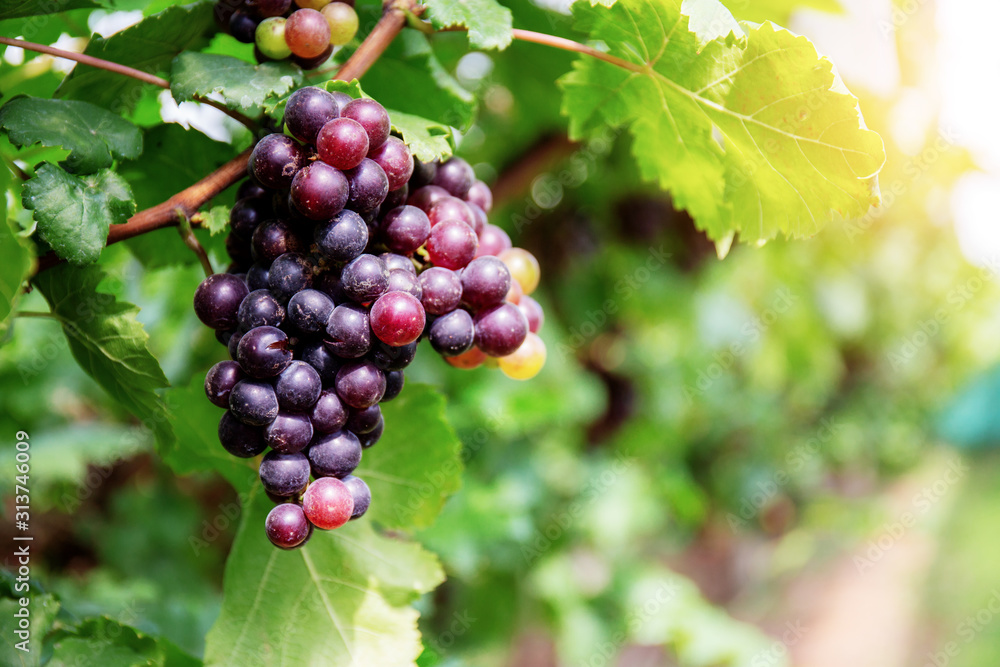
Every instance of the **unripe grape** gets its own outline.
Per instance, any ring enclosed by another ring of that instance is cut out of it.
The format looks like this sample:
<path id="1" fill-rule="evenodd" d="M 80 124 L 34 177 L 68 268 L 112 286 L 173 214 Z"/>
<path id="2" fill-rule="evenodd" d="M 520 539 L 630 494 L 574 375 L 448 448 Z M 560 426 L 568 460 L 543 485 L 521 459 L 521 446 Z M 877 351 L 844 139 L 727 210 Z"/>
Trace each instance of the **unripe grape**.
<path id="1" fill-rule="evenodd" d="M 292 52 L 285 40 L 286 19 L 277 16 L 264 19 L 257 27 L 255 33 L 255 44 L 262 54 L 269 58 L 277 60 L 288 58 Z"/>
<path id="2" fill-rule="evenodd" d="M 297 10 L 291 14 L 287 20 L 285 30 L 285 39 L 291 52 L 300 58 L 314 58 L 322 54 L 330 44 L 330 26 L 325 17 L 318 10 L 307 8 Z"/>
<path id="3" fill-rule="evenodd" d="M 521 248 L 511 248 L 501 252 L 498 256 L 507 266 L 512 277 L 519 282 L 525 295 L 530 295 L 537 288 L 540 278 L 540 269 L 537 259 L 529 252 Z"/>
<path id="4" fill-rule="evenodd" d="M 528 333 L 524 341 L 518 349 L 513 353 L 497 360 L 500 370 L 507 376 L 516 380 L 528 380 L 538 374 L 546 362 L 546 346 L 540 337 L 533 333 Z"/>
<path id="5" fill-rule="evenodd" d="M 330 45 L 341 46 L 346 44 L 352 40 L 357 32 L 359 25 L 358 16 L 354 8 L 344 2 L 333 2 L 320 9 L 330 28 Z"/>

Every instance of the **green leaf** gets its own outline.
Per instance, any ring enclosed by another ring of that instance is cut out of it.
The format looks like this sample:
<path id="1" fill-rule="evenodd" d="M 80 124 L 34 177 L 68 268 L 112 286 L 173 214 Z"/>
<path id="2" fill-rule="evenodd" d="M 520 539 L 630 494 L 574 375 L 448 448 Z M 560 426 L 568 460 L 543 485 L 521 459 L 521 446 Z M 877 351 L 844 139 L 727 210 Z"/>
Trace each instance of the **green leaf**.
<path id="1" fill-rule="evenodd" d="M 58 632 L 53 638 L 53 649 L 51 661 L 46 664 L 50 667 L 69 667 L 79 665 L 101 665 L 111 667 L 197 667 L 201 662 L 185 654 L 168 640 L 154 638 L 106 616 L 84 620 L 79 627 Z"/>
<path id="2" fill-rule="evenodd" d="M 112 295 L 98 291 L 97 287 L 106 275 L 95 266 L 81 268 L 63 264 L 40 273 L 33 281 L 48 303 L 52 313 L 62 326 L 71 351 L 81 368 L 101 386 L 109 395 L 134 415 L 160 439 L 166 438 L 169 427 L 164 407 L 155 390 L 169 385 L 156 360 L 147 349 L 148 335 L 136 318 L 139 308 L 132 304 L 119 301 Z"/>
<path id="3" fill-rule="evenodd" d="M 0 125 L 8 134 L 12 143 L 22 147 L 37 143 L 51 147 L 62 147 L 70 151 L 66 164 L 69 171 L 79 173 L 89 173 L 111 166 L 115 158 L 133 159 L 141 155 L 143 144 L 141 131 L 128 121 L 100 107 L 86 102 L 25 97 L 16 97 L 0 108 Z"/>
<path id="4" fill-rule="evenodd" d="M 0 339 L 7 330 L 9 319 L 24 288 L 26 279 L 34 272 L 35 258 L 31 245 L 17 234 L 7 214 L 7 190 L 0 190 Z"/>
<path id="5" fill-rule="evenodd" d="M 33 211 L 39 234 L 61 258 L 78 265 L 95 262 L 105 246 L 110 225 L 124 223 L 136 210 L 128 183 L 113 171 L 106 170 L 80 177 L 72 175 L 54 165 L 43 163 L 36 171 L 36 175 L 23 185 L 23 205 Z"/>
<path id="6" fill-rule="evenodd" d="M 797 237 L 813 235 L 833 216 L 852 217 L 865 213 L 878 199 L 877 175 L 886 157 L 880 136 L 865 127 L 856 99 L 844 88 L 828 60 L 819 57 L 810 41 L 767 23 L 736 35 L 730 21 L 697 22 L 698 33 L 692 32 L 679 0 L 620 0 L 610 10 L 578 2 L 574 7 L 579 26 L 607 45 L 610 54 L 629 63 L 625 67 L 583 55 L 560 83 L 564 90 L 563 110 L 570 118 L 570 135 L 577 139 L 602 133 L 608 139 L 606 127 L 629 129 L 634 139 L 632 149 L 643 177 L 669 189 L 676 205 L 688 211 L 699 227 L 719 242 L 737 233 L 746 242 L 765 240 L 781 234 Z M 699 3 L 684 2 L 684 7 L 694 6 L 700 19 L 720 10 L 717 1 L 703 0 Z"/>
<path id="7" fill-rule="evenodd" d="M 399 132 L 415 157 L 424 162 L 446 158 L 453 153 L 451 128 L 420 117 L 389 109 L 388 110 L 393 128 Z"/>
<path id="8" fill-rule="evenodd" d="M 746 0 L 730 0 L 726 3 L 738 18 L 759 23 L 769 20 L 780 25 L 786 25 L 793 12 L 803 9 L 809 9 L 826 12 L 833 14 L 843 14 L 844 10 L 839 0 L 754 0 L 750 2 Z"/>
<path id="9" fill-rule="evenodd" d="M 229 228 L 230 210 L 229 206 L 219 205 L 201 213 L 201 227 L 208 230 L 213 236 L 223 232 L 228 232 Z"/>
<path id="10" fill-rule="evenodd" d="M 454 26 L 463 26 L 468 28 L 469 43 L 474 47 L 488 49 L 493 48 L 504 49 L 512 42 L 512 15 L 510 10 L 493 0 L 427 0 L 427 15 L 433 25 L 439 29 Z"/>
<path id="11" fill-rule="evenodd" d="M 14 573 L 0 568 L 0 649 L 0 665 L 15 667 L 34 667 L 40 664 L 43 647 L 43 641 L 52 628 L 60 609 L 60 604 L 53 595 L 43 592 L 35 585 L 24 587 L 27 582 L 16 580 Z M 26 596 L 29 600 L 28 608 L 31 637 L 27 644 L 28 653 L 16 647 L 23 639 L 15 634 L 19 624 L 14 614 L 21 609 L 20 600 Z M 24 543 L 13 543 L 19 546 Z"/>
<path id="12" fill-rule="evenodd" d="M 283 95 L 302 82 L 302 70 L 288 62 L 268 62 L 255 66 L 245 61 L 229 56 L 189 52 L 183 52 L 174 59 L 172 68 L 171 91 L 178 102 L 191 100 L 198 96 L 207 96 L 212 93 L 220 93 L 227 107 L 243 111 L 254 110 L 262 106 L 267 98 Z"/>
<path id="13" fill-rule="evenodd" d="M 205 665 L 325 665 L 397 667 L 412 666 L 422 649 L 417 624 L 418 613 L 408 604 L 443 581 L 443 573 L 436 558 L 415 544 L 377 535 L 367 520 L 356 521 L 333 531 L 315 531 L 307 545 L 295 551 L 281 551 L 268 542 L 263 527 L 267 513 L 273 506 L 263 492 L 251 491 L 226 567 L 223 606 L 218 620 L 206 637 Z"/>
<path id="14" fill-rule="evenodd" d="M 153 74 L 166 73 L 173 58 L 182 51 L 196 47 L 203 43 L 206 32 L 214 28 L 211 3 L 202 2 L 181 7 L 171 7 L 107 38 L 94 38 L 87 46 L 85 54 L 129 66 Z M 58 97 L 85 100 L 119 113 L 132 110 L 141 98 L 143 83 L 119 74 L 78 64 L 55 92 Z"/>
<path id="15" fill-rule="evenodd" d="M 475 98 L 448 73 L 435 56 L 425 35 L 411 29 L 404 29 L 364 76 L 365 93 L 376 99 L 388 109 L 393 109 L 425 118 L 453 127 L 464 128 L 471 124 L 475 110 Z M 400 81 L 406 81 L 406 86 L 400 85 Z"/>
<path id="16" fill-rule="evenodd" d="M 57 3 L 50 0 L 9 0 L 0 7 L 0 19 L 5 19 L 53 14 L 80 8 L 95 8 L 99 6 L 91 0 L 61 0 Z"/>
<path id="17" fill-rule="evenodd" d="M 460 487 L 462 467 L 460 456 L 461 443 L 445 417 L 445 402 L 443 397 L 427 385 L 408 385 L 398 398 L 382 405 L 386 429 L 377 445 L 365 450 L 357 475 L 364 479 L 371 489 L 373 501 L 366 516 L 390 528 L 403 529 L 429 527 L 440 512 L 446 499 Z M 408 429 L 405 424 L 421 424 L 419 429 Z"/>

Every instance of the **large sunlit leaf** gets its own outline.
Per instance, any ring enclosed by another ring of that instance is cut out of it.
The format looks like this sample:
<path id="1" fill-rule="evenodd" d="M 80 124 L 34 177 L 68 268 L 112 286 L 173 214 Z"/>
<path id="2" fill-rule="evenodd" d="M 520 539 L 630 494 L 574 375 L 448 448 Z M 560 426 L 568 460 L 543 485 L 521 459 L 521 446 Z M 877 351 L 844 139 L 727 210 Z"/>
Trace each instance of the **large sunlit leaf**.
<path id="1" fill-rule="evenodd" d="M 781 234 L 796 237 L 812 236 L 832 218 L 858 216 L 878 202 L 877 175 L 886 157 L 880 136 L 865 127 L 856 99 L 844 88 L 828 60 L 819 57 L 810 41 L 770 24 L 740 28 L 716 0 L 685 1 L 675 0 L 620 0 L 612 8 L 594 7 L 583 1 L 573 6 L 579 27 L 607 46 L 616 63 L 582 55 L 561 82 L 565 93 L 563 109 L 570 118 L 571 136 L 578 138 L 629 130 L 633 138 L 633 151 L 643 176 L 669 190 L 677 206 L 686 210 L 712 238 L 723 243 L 737 233 L 743 241 L 767 240 Z"/>
<path id="2" fill-rule="evenodd" d="M 240 59 L 223 55 L 183 52 L 174 59 L 172 68 L 171 91 L 177 101 L 191 100 L 198 96 L 207 96 L 214 93 L 221 95 L 223 103 L 230 108 L 246 111 L 258 108 L 270 97 L 283 95 L 301 82 L 302 71 L 288 62 L 267 62 L 255 66 Z"/>
<path id="3" fill-rule="evenodd" d="M 462 26 L 467 28 L 469 41 L 473 47 L 488 49 L 493 48 L 503 49 L 509 45 L 512 39 L 512 16 L 511 11 L 494 0 L 427 0 L 427 16 L 433 25 L 439 29 L 454 26 Z"/>

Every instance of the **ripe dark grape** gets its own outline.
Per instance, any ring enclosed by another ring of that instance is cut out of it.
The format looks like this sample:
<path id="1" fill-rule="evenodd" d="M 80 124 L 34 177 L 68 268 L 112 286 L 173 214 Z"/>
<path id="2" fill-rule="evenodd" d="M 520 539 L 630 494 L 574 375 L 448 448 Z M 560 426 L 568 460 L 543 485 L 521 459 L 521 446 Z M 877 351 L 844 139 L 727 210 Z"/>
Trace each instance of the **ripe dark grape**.
<path id="1" fill-rule="evenodd" d="M 390 191 L 403 187 L 408 181 L 414 169 L 413 157 L 403 141 L 395 137 L 390 136 L 382 145 L 370 151 L 368 157 L 377 163 L 383 170 L 388 178 Z"/>
<path id="2" fill-rule="evenodd" d="M 360 435 L 359 439 L 362 449 L 366 449 L 377 443 L 382 436 L 384 429 L 384 421 L 381 419 L 373 430 L 367 433 Z"/>
<path id="3" fill-rule="evenodd" d="M 238 200 L 230 211 L 230 227 L 233 234 L 239 238 L 247 240 L 251 239 L 254 230 L 264 221 L 265 217 L 271 213 L 271 208 L 268 202 L 262 199 L 252 198 Z"/>
<path id="4" fill-rule="evenodd" d="M 340 212 L 347 203 L 350 189 L 346 176 L 339 170 L 323 162 L 314 162 L 301 170 L 296 174 L 291 184 L 290 201 L 301 214 L 312 220 L 325 220 Z"/>
<path id="5" fill-rule="evenodd" d="M 361 124 L 350 118 L 335 118 L 324 124 L 318 133 L 316 140 L 317 151 L 320 159 L 327 164 L 342 170 L 351 169 L 358 166 L 368 153 L 369 147 L 369 140 L 367 132 Z"/>
<path id="6" fill-rule="evenodd" d="M 345 405 L 358 409 L 366 408 L 380 401 L 385 391 L 386 381 L 383 372 L 372 363 L 367 361 L 353 361 L 343 365 L 337 373 L 334 385 L 338 396 Z"/>
<path id="7" fill-rule="evenodd" d="M 410 255 L 425 243 L 431 231 L 431 223 L 426 213 L 415 206 L 405 205 L 390 210 L 384 217 L 381 224 L 382 237 L 387 247 L 394 252 L 404 255 Z"/>
<path id="8" fill-rule="evenodd" d="M 454 196 L 462 199 L 466 198 L 472 185 L 475 181 L 475 174 L 470 165 L 464 159 L 453 157 L 438 166 L 434 179 L 433 184 L 442 187 Z"/>
<path id="9" fill-rule="evenodd" d="M 265 532 L 270 542 L 279 548 L 287 550 L 299 547 L 306 543 L 311 535 L 312 527 L 306 517 L 302 507 L 294 503 L 283 503 L 277 505 L 269 512 L 265 521 Z"/>
<path id="10" fill-rule="evenodd" d="M 388 286 L 389 274 L 384 262 L 378 257 L 371 255 L 363 254 L 346 265 L 341 274 L 341 288 L 346 296 L 355 302 L 364 304 L 375 300 L 385 292 Z"/>
<path id="11" fill-rule="evenodd" d="M 478 240 L 472 228 L 463 222 L 453 221 L 444 221 L 433 227 L 427 242 L 427 249 L 430 260 L 437 266 L 452 269 L 459 269 L 465 266 L 474 258 L 478 245 Z"/>
<path id="12" fill-rule="evenodd" d="M 207 373 L 204 386 L 206 395 L 213 404 L 219 407 L 229 408 L 229 396 L 232 389 L 235 385 L 246 377 L 236 361 L 225 360 L 217 363 Z"/>
<path id="13" fill-rule="evenodd" d="M 271 134 L 264 137 L 256 144 L 250 156 L 248 166 L 249 171 L 258 182 L 266 187 L 274 189 L 284 189 L 289 187 L 294 176 L 305 163 L 305 151 L 293 138 L 280 134 Z"/>
<path id="14" fill-rule="evenodd" d="M 461 276 L 462 291 L 462 301 L 476 311 L 502 303 L 511 288 L 511 276 L 505 264 L 495 257 L 488 256 L 472 260 L 464 269 Z"/>
<path id="15" fill-rule="evenodd" d="M 302 254 L 290 252 L 282 255 L 275 259 L 269 270 L 269 289 L 276 299 L 286 304 L 295 293 L 311 288 L 315 266 L 310 258 Z"/>
<path id="16" fill-rule="evenodd" d="M 338 356 L 347 359 L 363 357 L 371 347 L 371 331 L 368 310 L 359 304 L 344 303 L 334 309 L 328 321 L 325 342 L 328 349 Z"/>
<path id="17" fill-rule="evenodd" d="M 270 195 L 269 191 L 258 184 L 251 179 L 245 179 L 240 185 L 237 190 L 236 195 L 236 200 L 259 199 L 265 199 Z"/>
<path id="18" fill-rule="evenodd" d="M 270 326 L 263 326 L 252 329 L 242 336 L 237 348 L 237 360 L 245 372 L 252 377 L 259 378 L 268 378 L 275 377 L 284 370 L 292 362 L 292 352 L 289 347 L 288 336 L 278 328 Z"/>
<path id="19" fill-rule="evenodd" d="M 362 410 L 352 410 L 348 419 L 346 427 L 349 431 L 357 435 L 367 433 L 373 430 L 382 418 L 380 407 L 377 404 Z"/>
<path id="20" fill-rule="evenodd" d="M 370 320 L 372 330 L 379 339 L 389 345 L 397 347 L 416 341 L 424 329 L 425 319 L 425 312 L 419 300 L 409 293 L 398 291 L 389 291 L 378 298 L 371 307 Z"/>
<path id="21" fill-rule="evenodd" d="M 405 292 L 413 296 L 419 301 L 422 296 L 422 290 L 417 276 L 410 272 L 403 269 L 394 269 L 389 272 L 388 292 L 397 291 Z"/>
<path id="22" fill-rule="evenodd" d="M 254 426 L 264 426 L 273 421 L 279 411 L 278 402 L 273 388 L 269 383 L 256 380 L 247 379 L 239 382 L 231 389 L 229 408 L 233 417 L 247 425 Z"/>
<path id="23" fill-rule="evenodd" d="M 238 345 L 242 338 L 243 333 L 238 331 L 231 335 L 227 344 L 227 350 L 231 359 L 236 360 L 238 351 Z"/>
<path id="24" fill-rule="evenodd" d="M 372 362 L 376 367 L 385 372 L 400 371 L 406 368 L 415 358 L 417 347 L 416 341 L 400 346 L 391 346 L 377 340 L 369 356 Z"/>
<path id="25" fill-rule="evenodd" d="M 479 234 L 479 246 L 477 252 L 476 257 L 487 256 L 485 255 L 495 256 L 512 247 L 512 243 L 507 233 L 502 228 L 488 223 Z"/>
<path id="26" fill-rule="evenodd" d="M 262 459 L 259 470 L 259 477 L 265 489 L 273 495 L 287 497 L 300 492 L 308 484 L 310 472 L 309 461 L 305 455 L 299 452 L 286 454 L 276 451 L 269 451 Z"/>
<path id="27" fill-rule="evenodd" d="M 483 231 L 488 223 L 488 217 L 485 211 L 476 204 L 467 203 L 467 205 L 473 214 L 474 223 L 473 228 L 477 235 L 480 235 Z"/>
<path id="28" fill-rule="evenodd" d="M 222 344 L 228 346 L 228 343 L 231 338 L 236 332 L 235 330 L 228 330 L 215 330 L 214 332 L 217 340 Z"/>
<path id="29" fill-rule="evenodd" d="M 308 416 L 295 413 L 279 413 L 276 418 L 264 428 L 265 441 L 275 451 L 287 454 L 299 452 L 309 444 L 313 437 L 313 426 Z"/>
<path id="30" fill-rule="evenodd" d="M 302 8 L 292 13 L 287 20 L 285 30 L 285 39 L 292 53 L 302 58 L 313 58 L 322 54 L 330 45 L 330 26 L 325 17 L 316 9 Z"/>
<path id="31" fill-rule="evenodd" d="M 312 58 L 305 58 L 293 55 L 291 59 L 304 70 L 309 70 L 314 69 L 328 60 L 333 52 L 333 46 L 328 46 L 322 53 Z"/>
<path id="32" fill-rule="evenodd" d="M 484 212 L 488 213 L 492 209 L 493 201 L 493 197 L 492 192 L 488 186 L 482 181 L 477 180 L 473 183 L 468 192 L 466 198 L 469 203 L 479 206 Z"/>
<path id="33" fill-rule="evenodd" d="M 324 384 L 332 384 L 338 371 L 342 365 L 342 361 L 325 347 L 325 343 L 317 341 L 304 343 L 299 346 L 299 358 L 314 368 L 319 374 Z"/>
<path id="34" fill-rule="evenodd" d="M 304 412 L 312 408 L 321 395 L 322 387 L 322 381 L 319 372 L 308 363 L 300 360 L 291 362 L 285 370 L 281 372 L 275 384 L 275 391 L 277 400 L 281 409 L 293 412 Z"/>
<path id="35" fill-rule="evenodd" d="M 237 315 L 240 304 L 249 292 L 246 283 L 235 275 L 229 274 L 215 274 L 205 278 L 194 293 L 194 310 L 201 321 L 208 326 L 217 330 L 224 330 L 235 329 L 237 325 Z"/>
<path id="36" fill-rule="evenodd" d="M 327 324 L 334 309 L 334 303 L 332 299 L 322 292 L 312 289 L 305 289 L 294 294 L 288 302 L 288 318 L 298 332 L 305 335 L 317 335 L 326 331 Z"/>
<path id="37" fill-rule="evenodd" d="M 363 219 L 356 212 L 349 210 L 344 210 L 339 213 L 328 222 L 316 227 L 315 238 L 320 256 L 331 262 L 346 262 L 356 258 L 363 252 L 368 242 L 368 229 Z"/>
<path id="38" fill-rule="evenodd" d="M 537 334 L 544 322 L 544 311 L 538 302 L 530 296 L 523 295 L 520 299 L 517 305 L 525 316 L 528 323 L 529 332 Z"/>
<path id="39" fill-rule="evenodd" d="M 258 427 L 246 424 L 238 420 L 231 411 L 226 411 L 220 420 L 218 431 L 219 440 L 228 453 L 239 458 L 251 458 L 261 453 L 268 447 L 264 439 L 262 430 Z"/>
<path id="40" fill-rule="evenodd" d="M 463 201 L 455 197 L 449 196 L 437 200 L 430 208 L 428 212 L 428 217 L 432 227 L 442 222 L 450 220 L 455 220 L 466 223 L 470 228 L 475 228 L 475 218 L 471 208 Z"/>
<path id="41" fill-rule="evenodd" d="M 436 174 L 438 165 L 438 161 L 424 162 L 415 159 L 414 172 L 410 180 L 410 185 L 411 189 L 416 189 L 431 184 Z"/>
<path id="42" fill-rule="evenodd" d="M 241 268 L 235 271 L 227 271 L 227 273 L 240 273 L 244 267 L 249 267 L 253 262 L 252 250 L 249 242 L 236 236 L 235 234 L 229 233 L 226 239 L 226 249 L 227 253 L 233 261 L 233 265 Z"/>
<path id="43" fill-rule="evenodd" d="M 286 310 L 265 288 L 252 291 L 243 299 L 238 311 L 238 322 L 241 329 L 245 332 L 260 326 L 281 327 L 285 320 Z"/>
<path id="44" fill-rule="evenodd" d="M 467 311 L 458 309 L 439 317 L 431 324 L 428 335 L 428 339 L 433 349 L 444 357 L 453 357 L 464 353 L 471 349 L 475 340 L 475 328 L 472 316 Z"/>
<path id="45" fill-rule="evenodd" d="M 258 20 L 243 11 L 236 10 L 229 19 L 228 26 L 230 34 L 240 42 L 250 44 L 254 43 L 256 30 L 258 25 Z"/>
<path id="46" fill-rule="evenodd" d="M 386 373 L 386 389 L 381 402 L 391 401 L 399 395 L 403 388 L 405 383 L 405 374 L 401 371 L 392 371 Z"/>
<path id="47" fill-rule="evenodd" d="M 377 163 L 364 157 L 357 167 L 350 169 L 346 173 L 350 187 L 349 204 L 352 209 L 361 212 L 375 211 L 383 202 L 389 192 L 389 183 L 385 173 Z"/>
<path id="48" fill-rule="evenodd" d="M 351 493 L 353 501 L 353 511 L 351 516 L 351 520 L 357 519 L 364 515 L 370 506 L 371 496 L 371 492 L 367 484 L 360 478 L 353 475 L 347 475 L 342 481 Z"/>
<path id="49" fill-rule="evenodd" d="M 287 100 L 283 118 L 284 125 L 294 137 L 307 144 L 316 144 L 318 134 L 323 126 L 328 122 L 339 117 L 340 106 L 334 96 L 318 87 L 308 86 L 295 91 Z"/>
<path id="50" fill-rule="evenodd" d="M 353 500 L 352 493 L 341 480 L 331 477 L 323 477 L 310 484 L 303 495 L 302 504 L 303 510 L 308 521 L 317 528 L 327 530 L 338 528 L 350 520 L 353 512 Z"/>
<path id="51" fill-rule="evenodd" d="M 308 458 L 311 465 L 313 474 L 316 478 L 325 477 L 333 477 L 342 478 L 352 472 L 360 462 L 362 454 L 362 448 L 357 435 L 348 430 L 341 430 L 317 437 L 308 449 Z"/>
<path id="52" fill-rule="evenodd" d="M 387 211 L 406 204 L 409 196 L 409 189 L 408 184 L 404 184 L 404 185 L 389 192 L 380 209 L 382 211 Z"/>
<path id="53" fill-rule="evenodd" d="M 289 10 L 293 0 L 245 0 L 245 5 L 252 13 L 261 18 L 276 17 L 281 16 Z"/>
<path id="54" fill-rule="evenodd" d="M 388 139 L 390 132 L 390 119 L 382 105 L 371 99 L 364 98 L 353 100 L 341 109 L 341 117 L 354 119 L 363 126 L 369 138 L 369 151 L 376 149 Z"/>
<path id="55" fill-rule="evenodd" d="M 268 286 L 269 271 L 268 267 L 258 262 L 253 264 L 248 270 L 246 280 L 249 290 L 254 291 L 262 289 L 266 290 Z"/>
<path id="56" fill-rule="evenodd" d="M 349 415 L 348 410 L 333 390 L 324 390 L 313 407 L 310 416 L 315 432 L 322 434 L 332 433 L 344 427 Z"/>
<path id="57" fill-rule="evenodd" d="M 437 267 L 432 267 L 420 274 L 419 279 L 422 292 L 421 302 L 426 312 L 435 315 L 442 315 L 454 310 L 459 306 L 462 295 L 462 284 L 460 278 L 455 272 L 445 268 Z"/>
<path id="58" fill-rule="evenodd" d="M 524 315 L 516 305 L 505 303 L 479 313 L 475 319 L 475 345 L 487 355 L 495 357 L 503 357 L 513 353 L 524 341 L 528 332 L 528 324 Z"/>
<path id="59" fill-rule="evenodd" d="M 391 272 L 397 270 L 405 271 L 415 277 L 417 276 L 417 272 L 412 260 L 407 256 L 400 254 L 387 252 L 379 255 L 385 264 L 387 269 Z"/>
<path id="60" fill-rule="evenodd" d="M 416 189 L 411 195 L 407 203 L 423 210 L 426 214 L 434 204 L 444 198 L 451 196 L 447 190 L 438 186 L 428 185 Z"/>
<path id="61" fill-rule="evenodd" d="M 282 220 L 270 220 L 260 225 L 253 233 L 251 244 L 254 258 L 258 262 L 269 267 L 276 258 L 283 254 L 290 252 L 300 252 L 306 249 L 302 239 L 288 223 Z"/>

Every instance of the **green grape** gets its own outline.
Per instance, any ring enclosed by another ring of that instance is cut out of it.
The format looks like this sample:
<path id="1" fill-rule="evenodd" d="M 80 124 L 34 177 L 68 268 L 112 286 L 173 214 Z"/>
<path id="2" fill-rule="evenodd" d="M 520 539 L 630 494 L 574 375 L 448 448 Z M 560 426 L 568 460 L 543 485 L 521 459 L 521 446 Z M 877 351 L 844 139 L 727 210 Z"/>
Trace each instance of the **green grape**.
<path id="1" fill-rule="evenodd" d="M 321 12 L 329 24 L 331 33 L 330 44 L 336 46 L 341 46 L 351 41 L 357 32 L 359 25 L 358 16 L 353 7 L 342 2 L 333 2 L 322 8 Z"/>
<path id="2" fill-rule="evenodd" d="M 287 58 L 292 54 L 285 40 L 285 29 L 286 19 L 281 17 L 270 17 L 260 22 L 255 33 L 255 42 L 261 53 L 270 58 L 280 60 Z"/>

